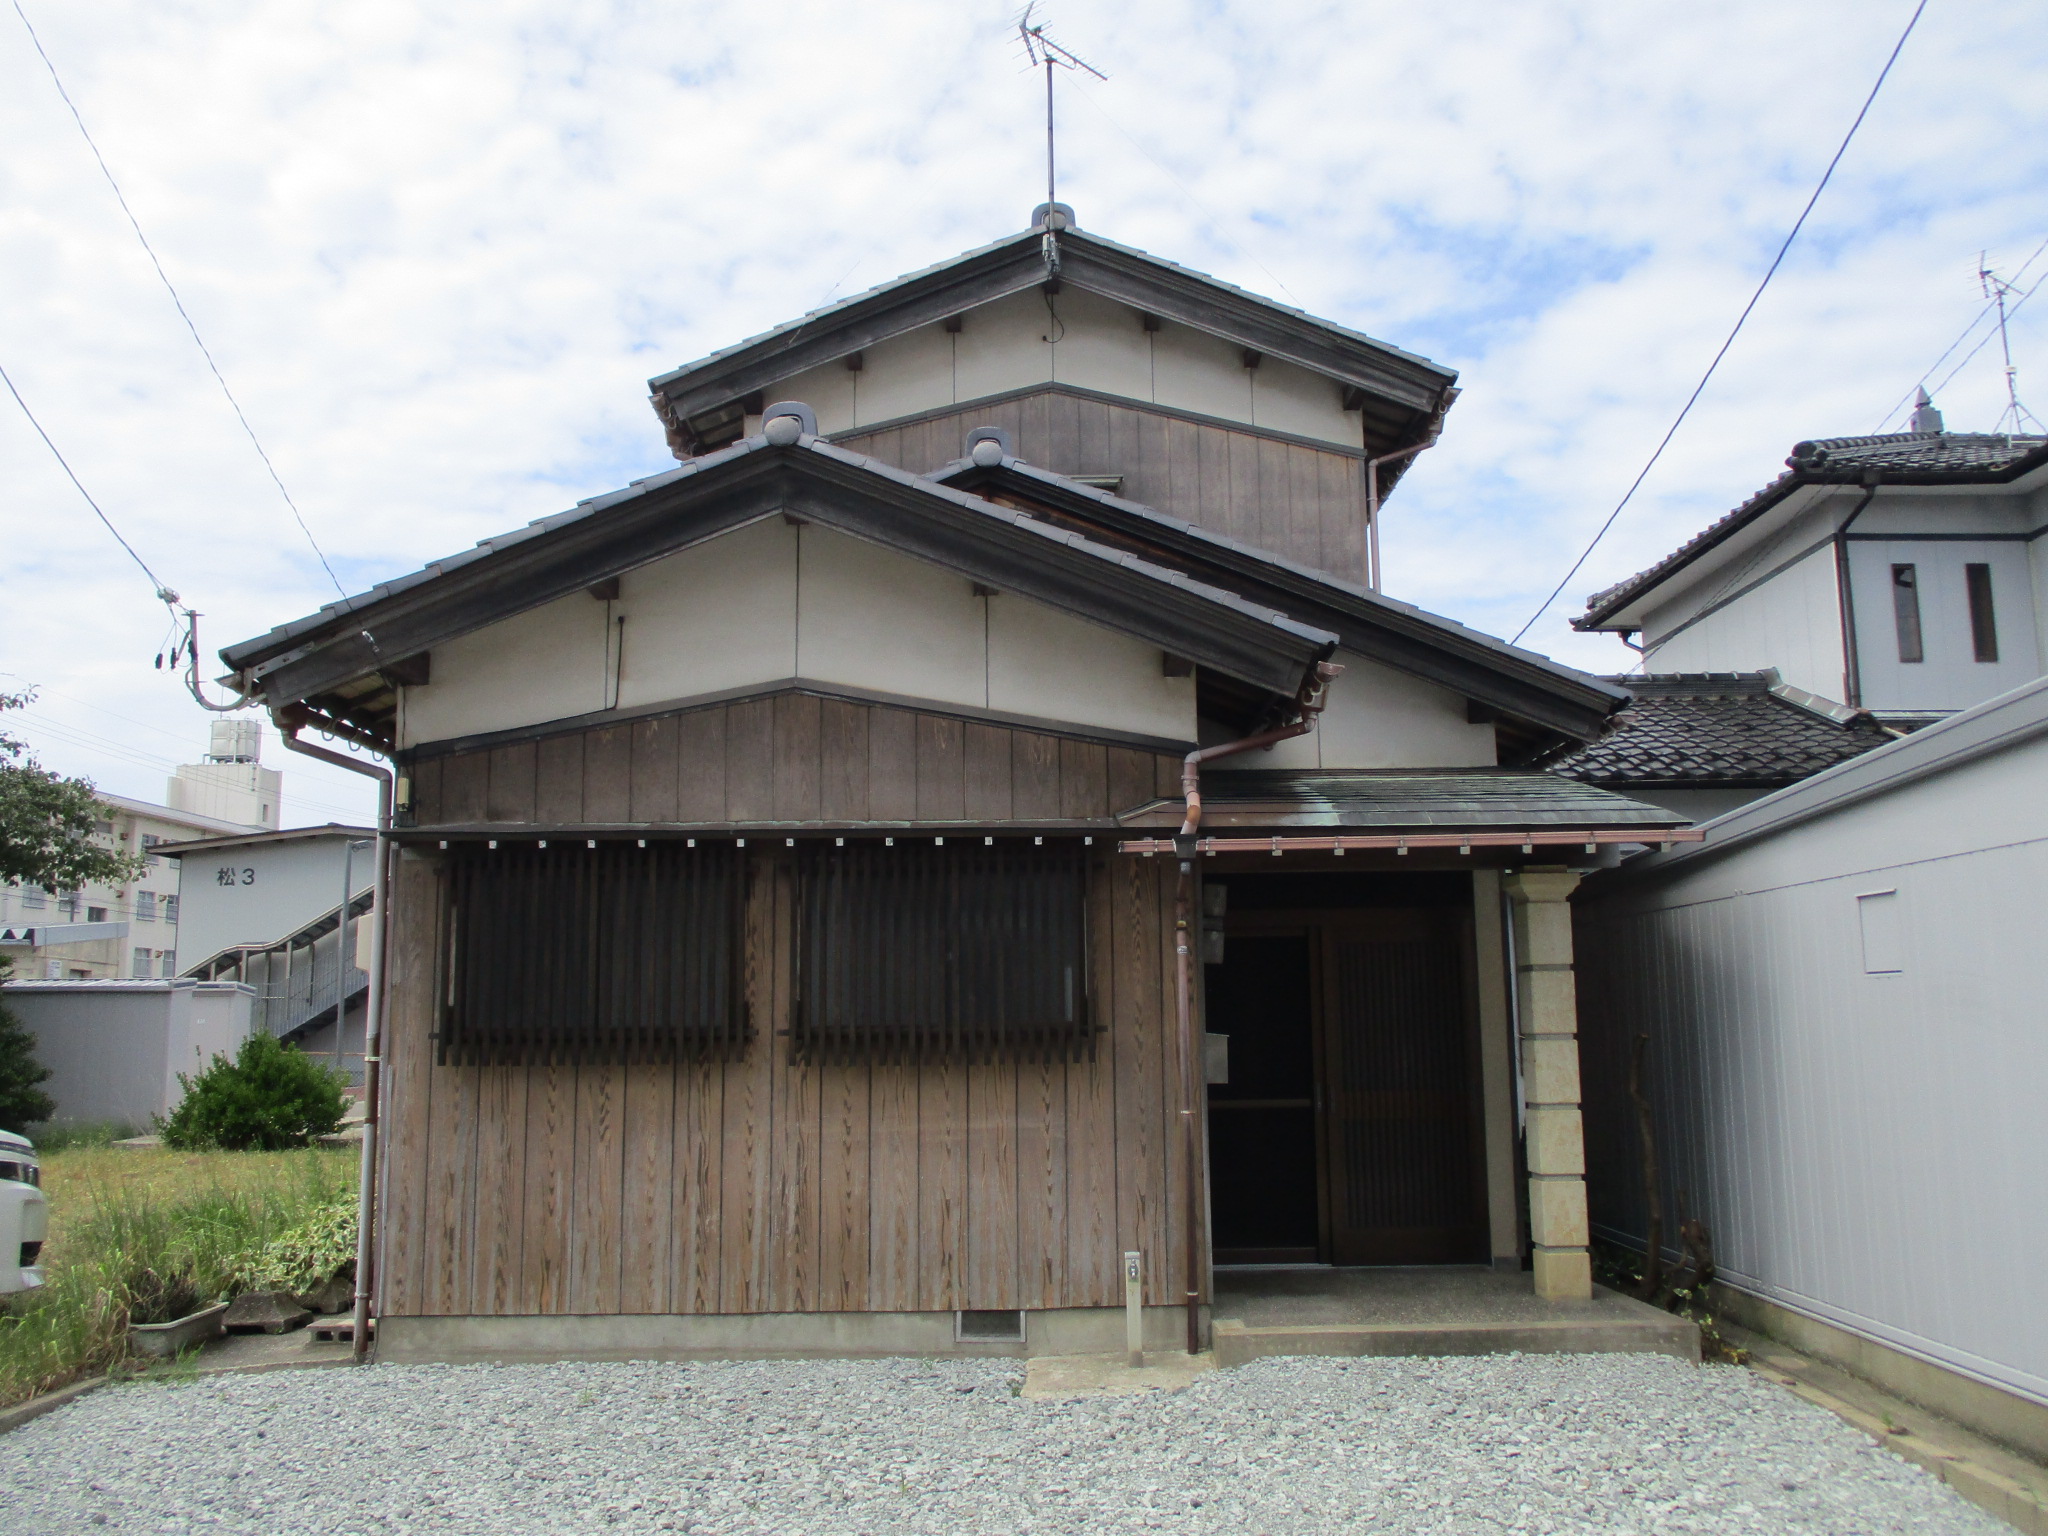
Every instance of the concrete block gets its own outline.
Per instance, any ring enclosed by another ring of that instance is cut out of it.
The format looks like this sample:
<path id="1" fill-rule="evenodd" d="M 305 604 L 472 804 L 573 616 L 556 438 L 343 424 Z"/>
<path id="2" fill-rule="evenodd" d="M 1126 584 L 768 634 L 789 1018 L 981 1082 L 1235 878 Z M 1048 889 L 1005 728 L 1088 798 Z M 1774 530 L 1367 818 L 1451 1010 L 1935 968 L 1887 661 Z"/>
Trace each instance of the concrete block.
<path id="1" fill-rule="evenodd" d="M 1580 882 L 1580 874 L 1567 869 L 1536 867 L 1511 873 L 1504 878 L 1503 886 L 1518 904 L 1566 903 Z"/>
<path id="2" fill-rule="evenodd" d="M 1517 978 L 1521 1032 L 1525 1035 L 1571 1035 L 1578 1031 L 1575 977 L 1570 970 L 1522 971 Z"/>
<path id="3" fill-rule="evenodd" d="M 263 1291 L 245 1293 L 235 1298 L 228 1308 L 222 1324 L 231 1332 L 262 1332 L 272 1334 L 281 1334 L 302 1326 L 311 1319 L 312 1314 L 289 1291 Z"/>
<path id="4" fill-rule="evenodd" d="M 1554 1248 L 1584 1248 L 1589 1240 L 1586 1188 L 1583 1179 L 1578 1177 L 1549 1177 L 1532 1175 L 1529 1182 L 1531 1240 L 1536 1246 Z"/>
<path id="5" fill-rule="evenodd" d="M 1524 1039 L 1521 1054 L 1525 1101 L 1531 1105 L 1552 1104 L 1577 1104 L 1582 1100 L 1578 1043 L 1575 1037 L 1552 1037 Z"/>
<path id="6" fill-rule="evenodd" d="M 1557 1106 L 1541 1107 L 1531 1105 L 1526 1117 L 1526 1146 L 1529 1172 L 1541 1175 L 1582 1175 L 1586 1172 L 1582 1113 L 1578 1108 Z"/>
<path id="7" fill-rule="evenodd" d="M 1538 1246 L 1532 1253 L 1533 1278 L 1536 1294 L 1545 1300 L 1558 1301 L 1585 1300 L 1592 1296 L 1592 1287 L 1589 1254 L 1583 1249 L 1553 1249 Z M 1693 1349 L 1697 1349 L 1697 1330 L 1694 1329 Z"/>

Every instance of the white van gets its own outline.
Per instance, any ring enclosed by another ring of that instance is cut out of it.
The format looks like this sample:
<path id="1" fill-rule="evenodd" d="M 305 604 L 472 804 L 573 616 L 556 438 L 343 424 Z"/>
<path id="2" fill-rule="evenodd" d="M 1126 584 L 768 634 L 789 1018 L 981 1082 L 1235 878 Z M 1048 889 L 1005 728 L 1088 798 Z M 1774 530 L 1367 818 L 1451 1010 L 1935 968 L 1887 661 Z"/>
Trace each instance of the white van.
<path id="1" fill-rule="evenodd" d="M 39 1257 L 47 1234 L 48 1216 L 47 1202 L 40 1190 L 40 1170 L 33 1144 L 16 1134 L 0 1130 L 0 1295 L 35 1289 L 44 1283 Z"/>

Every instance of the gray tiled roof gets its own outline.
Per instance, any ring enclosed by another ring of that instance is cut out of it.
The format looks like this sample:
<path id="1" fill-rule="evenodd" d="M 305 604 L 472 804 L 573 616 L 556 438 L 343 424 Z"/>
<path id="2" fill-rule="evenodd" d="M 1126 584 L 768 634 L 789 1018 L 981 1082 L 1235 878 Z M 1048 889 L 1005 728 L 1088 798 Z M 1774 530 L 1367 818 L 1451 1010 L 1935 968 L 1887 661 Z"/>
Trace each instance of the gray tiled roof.
<path id="1" fill-rule="evenodd" d="M 1635 695 L 1635 704 L 1615 718 L 1614 730 L 1601 739 L 1569 751 L 1547 764 L 1551 773 L 1595 785 L 1635 789 L 1715 786 L 1773 788 L 1791 784 L 1884 744 L 1894 737 L 1862 712 L 1794 702 L 1766 673 L 1659 674 L 1621 679 Z"/>
<path id="2" fill-rule="evenodd" d="M 1202 776 L 1203 828 L 1338 827 L 1383 830 L 1521 830 L 1680 826 L 1688 821 L 1684 815 L 1547 772 L 1480 768 L 1427 770 L 1226 770 L 1218 767 Z M 1163 798 L 1120 818 L 1127 826 L 1177 825 L 1184 806 L 1179 798 Z"/>
<path id="3" fill-rule="evenodd" d="M 1987 434 L 1913 433 L 1804 441 L 1794 446 L 1784 473 L 1665 558 L 1636 574 L 1593 595 L 1572 627 L 1583 630 L 1601 627 L 1615 612 L 1769 510 L 1800 486 L 1812 484 L 1859 484 L 1869 472 L 1880 474 L 1885 484 L 1959 484 L 2004 482 L 2048 461 L 2048 439 Z"/>

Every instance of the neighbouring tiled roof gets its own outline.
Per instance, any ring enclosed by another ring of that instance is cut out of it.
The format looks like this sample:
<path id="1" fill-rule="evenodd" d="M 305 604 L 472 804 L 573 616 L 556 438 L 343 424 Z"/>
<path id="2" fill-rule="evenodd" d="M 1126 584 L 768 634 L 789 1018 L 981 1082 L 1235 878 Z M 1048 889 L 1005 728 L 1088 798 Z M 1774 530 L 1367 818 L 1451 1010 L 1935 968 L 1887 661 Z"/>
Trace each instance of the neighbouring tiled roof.
<path id="1" fill-rule="evenodd" d="M 1571 622 L 1577 630 L 1600 628 L 1612 614 L 1763 514 L 1800 486 L 1811 484 L 1857 484 L 1873 473 L 1885 484 L 1962 484 L 2006 481 L 2048 461 L 2048 438 L 1956 433 L 1914 433 L 1804 441 L 1794 446 L 1784 473 L 1665 558 L 1642 571 L 1591 596 L 1585 613 Z"/>
<path id="2" fill-rule="evenodd" d="M 1486 768 L 1418 770 L 1227 770 L 1217 766 L 1202 775 L 1205 829 L 1305 827 L 1386 830 L 1512 830 L 1682 826 L 1685 816 L 1586 783 L 1546 772 Z M 1181 799 L 1168 796 L 1119 816 L 1127 826 L 1177 825 L 1185 809 Z"/>
<path id="3" fill-rule="evenodd" d="M 1569 751 L 1546 765 L 1551 773 L 1594 785 L 1632 789 L 1716 786 L 1773 788 L 1791 784 L 1895 739 L 1865 713 L 1804 699 L 1763 673 L 1659 674 L 1616 679 L 1635 693 L 1635 703 L 1616 717 L 1613 730 L 1601 739 Z"/>

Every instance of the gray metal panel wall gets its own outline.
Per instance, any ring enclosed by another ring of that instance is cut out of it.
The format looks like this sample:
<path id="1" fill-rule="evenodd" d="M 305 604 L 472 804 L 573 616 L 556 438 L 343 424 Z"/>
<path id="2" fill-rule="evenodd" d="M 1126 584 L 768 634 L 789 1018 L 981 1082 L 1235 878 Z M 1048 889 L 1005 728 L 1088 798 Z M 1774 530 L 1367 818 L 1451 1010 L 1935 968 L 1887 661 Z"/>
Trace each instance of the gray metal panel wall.
<path id="1" fill-rule="evenodd" d="M 1596 1230 L 1640 1245 L 1644 1225 L 1640 1154 L 1626 1082 L 1632 1037 L 1647 1031 L 1669 1240 L 1679 1207 L 1708 1221 L 1724 1278 L 1745 1289 L 2040 1401 L 2048 1401 L 2048 1317 L 2035 1294 L 2048 1262 L 2048 1023 L 2040 976 L 2048 943 L 2048 741 L 2038 739 L 1653 877 L 1591 882 L 1577 908 L 1590 1189 Z M 1899 971 L 1868 973 L 1859 896 L 1895 890 Z"/>

